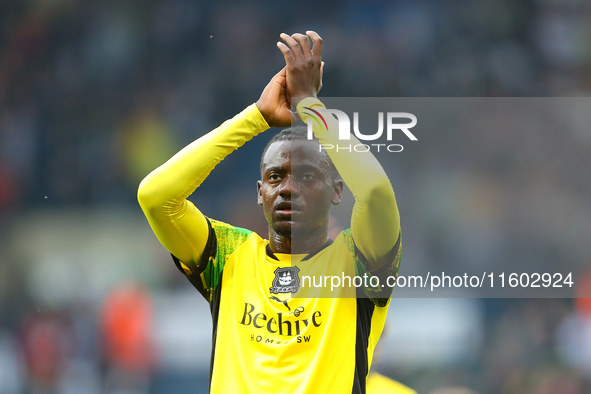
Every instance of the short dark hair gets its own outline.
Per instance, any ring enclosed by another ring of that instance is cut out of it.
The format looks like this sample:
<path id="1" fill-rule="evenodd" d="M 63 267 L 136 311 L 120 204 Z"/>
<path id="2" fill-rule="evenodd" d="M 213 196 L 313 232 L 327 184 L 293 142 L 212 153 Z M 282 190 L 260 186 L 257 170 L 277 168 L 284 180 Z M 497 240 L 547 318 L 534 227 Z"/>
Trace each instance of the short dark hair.
<path id="1" fill-rule="evenodd" d="M 309 141 L 319 143 L 318 139 L 314 137 L 312 140 L 308 140 L 308 134 L 307 127 L 299 125 L 282 130 L 271 139 L 264 149 L 261 157 L 260 168 L 262 173 L 263 165 L 263 160 L 268 149 L 274 142 L 293 141 Z M 330 176 L 333 181 L 341 178 L 337 170 L 325 149 L 321 153 L 324 157 L 323 161 L 324 169 Z"/>

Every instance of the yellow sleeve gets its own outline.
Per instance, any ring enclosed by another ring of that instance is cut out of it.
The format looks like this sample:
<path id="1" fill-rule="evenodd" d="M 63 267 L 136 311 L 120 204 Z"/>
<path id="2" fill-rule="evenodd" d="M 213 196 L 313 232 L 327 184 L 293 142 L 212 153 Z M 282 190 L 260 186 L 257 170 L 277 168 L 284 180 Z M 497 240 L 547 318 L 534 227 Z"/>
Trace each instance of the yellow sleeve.
<path id="1" fill-rule="evenodd" d="M 187 199 L 205 179 L 216 165 L 232 152 L 261 132 L 270 127 L 254 103 L 243 111 L 217 128 L 188 145 L 143 179 L 138 188 L 138 201 L 155 234 L 165 248 L 182 262 L 184 270 L 188 273 L 198 266 L 207 242 L 209 230 L 205 216 Z"/>
<path id="2" fill-rule="evenodd" d="M 366 390 L 367 394 L 417 394 L 416 391 L 406 386 L 401 383 L 373 371 L 369 373 L 367 379 Z"/>
<path id="3" fill-rule="evenodd" d="M 351 231 L 355 244 L 368 261 L 369 269 L 374 270 L 382 266 L 392 251 L 397 242 L 400 230 L 400 218 L 393 188 L 383 168 L 371 152 L 359 152 L 340 149 L 325 149 L 345 183 L 351 191 L 355 199 L 351 220 Z M 350 135 L 350 140 L 340 141 L 338 137 L 338 121 L 332 116 L 320 116 L 318 111 L 326 108 L 318 98 L 309 97 L 301 100 L 297 107 L 298 113 L 304 122 L 312 121 L 314 134 L 321 144 L 335 147 L 339 146 L 361 144 L 354 135 Z"/>

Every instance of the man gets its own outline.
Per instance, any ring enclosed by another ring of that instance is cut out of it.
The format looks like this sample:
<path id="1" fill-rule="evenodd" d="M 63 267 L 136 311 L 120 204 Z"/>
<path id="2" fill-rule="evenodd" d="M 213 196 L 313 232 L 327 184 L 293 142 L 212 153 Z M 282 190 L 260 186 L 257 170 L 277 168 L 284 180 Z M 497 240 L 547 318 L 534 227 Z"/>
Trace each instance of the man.
<path id="1" fill-rule="evenodd" d="M 212 393 L 364 393 L 373 350 L 384 324 L 390 289 L 343 287 L 330 297 L 311 297 L 301 280 L 304 275 L 322 275 L 328 272 L 340 272 L 349 276 L 375 275 L 379 277 L 397 274 L 400 255 L 399 216 L 393 190 L 385 173 L 371 152 L 321 151 L 318 144 L 337 144 L 335 120 L 326 118 L 313 129 L 317 141 L 307 141 L 306 134 L 294 130 L 280 133 L 266 148 L 261 161 L 261 179 L 258 183 L 258 199 L 269 225 L 269 241 L 252 232 L 207 218 L 187 199 L 224 157 L 259 133 L 271 127 L 283 127 L 291 124 L 294 106 L 302 120 L 307 121 L 324 107 L 316 97 L 322 85 L 322 40 L 317 33 L 308 30 L 307 34 L 280 35 L 284 41 L 277 44 L 286 61 L 286 67 L 273 77 L 258 101 L 216 129 L 188 145 L 142 181 L 138 193 L 139 202 L 159 240 L 170 251 L 177 266 L 209 302 L 213 320 L 213 346 L 211 360 L 210 389 Z M 327 235 L 331 206 L 340 203 L 344 181 L 356 197 L 350 228 L 331 241 Z"/>

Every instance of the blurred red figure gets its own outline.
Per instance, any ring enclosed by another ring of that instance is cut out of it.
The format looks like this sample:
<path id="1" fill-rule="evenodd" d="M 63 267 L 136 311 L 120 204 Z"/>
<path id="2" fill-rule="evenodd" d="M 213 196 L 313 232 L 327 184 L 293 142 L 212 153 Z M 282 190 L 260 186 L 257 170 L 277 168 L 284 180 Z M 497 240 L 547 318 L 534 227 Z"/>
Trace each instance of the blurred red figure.
<path id="1" fill-rule="evenodd" d="M 49 314 L 32 317 L 25 322 L 23 333 L 23 339 L 28 379 L 28 390 L 32 393 L 52 393 L 57 392 L 60 378 L 63 372 L 68 355 L 68 350 L 72 347 L 69 341 L 68 326 L 57 316 Z"/>
<path id="2" fill-rule="evenodd" d="M 585 316 L 591 318 L 591 270 L 589 270 L 584 273 L 582 277 L 578 282 L 575 297 L 575 309 L 577 313 L 581 316 Z"/>
<path id="3" fill-rule="evenodd" d="M 105 298 L 102 309 L 102 331 L 104 343 L 104 354 L 107 365 L 107 377 L 106 382 L 107 392 L 128 393 L 141 393 L 148 392 L 149 376 L 154 364 L 154 354 L 151 334 L 152 320 L 152 304 L 148 292 L 138 285 L 132 284 L 126 284 L 113 289 Z"/>

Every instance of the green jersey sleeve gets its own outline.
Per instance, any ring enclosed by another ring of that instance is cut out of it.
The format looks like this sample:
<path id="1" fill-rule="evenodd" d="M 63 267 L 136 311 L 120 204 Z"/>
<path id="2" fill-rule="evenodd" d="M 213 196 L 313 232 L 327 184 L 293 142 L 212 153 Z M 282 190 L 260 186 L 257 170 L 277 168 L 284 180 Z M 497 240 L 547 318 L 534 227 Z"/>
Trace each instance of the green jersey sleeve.
<path id="1" fill-rule="evenodd" d="M 402 246 L 401 243 L 401 235 L 399 231 L 397 242 L 387 257 L 386 263 L 376 270 L 370 271 L 368 267 L 367 259 L 365 257 L 357 247 L 351 233 L 351 228 L 343 231 L 343 239 L 349 251 L 354 254 L 356 276 L 364 277 L 365 273 L 369 277 L 375 276 L 379 278 L 379 283 L 384 284 L 389 276 L 397 277 L 398 275 L 401 259 Z M 372 287 L 368 286 L 363 288 L 364 294 L 377 306 L 381 307 L 386 306 L 393 289 L 387 286 L 383 286 Z"/>

